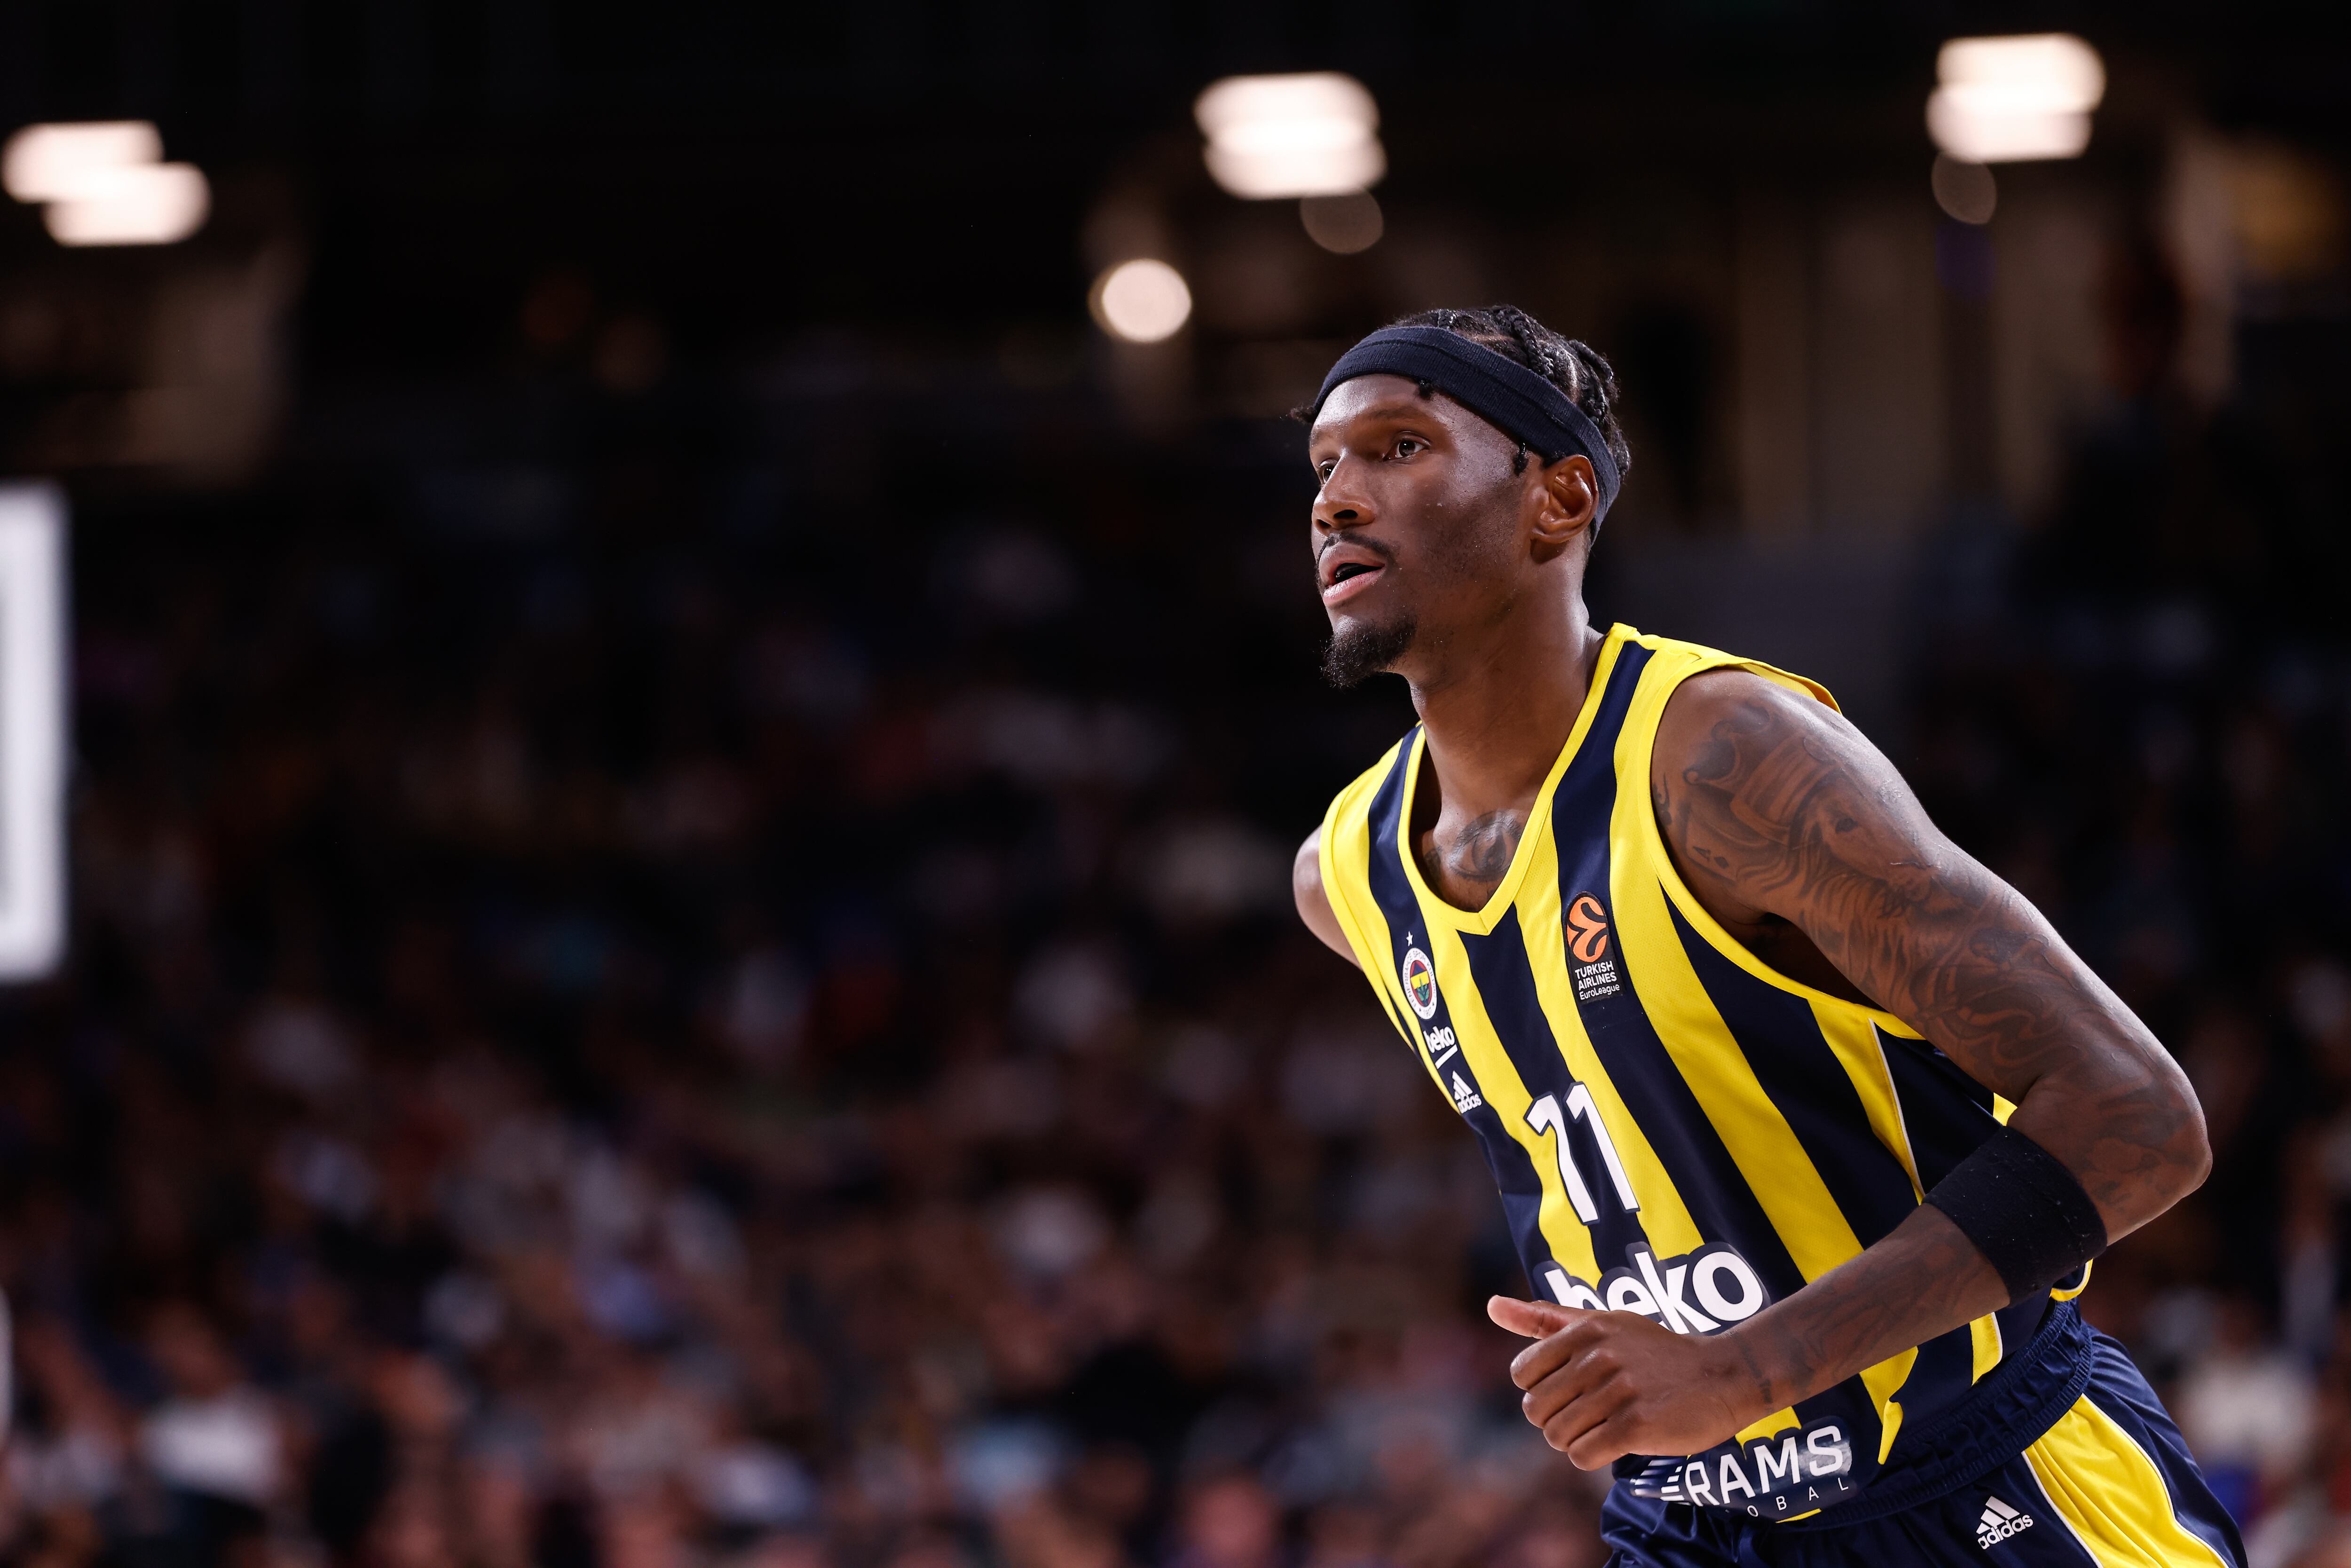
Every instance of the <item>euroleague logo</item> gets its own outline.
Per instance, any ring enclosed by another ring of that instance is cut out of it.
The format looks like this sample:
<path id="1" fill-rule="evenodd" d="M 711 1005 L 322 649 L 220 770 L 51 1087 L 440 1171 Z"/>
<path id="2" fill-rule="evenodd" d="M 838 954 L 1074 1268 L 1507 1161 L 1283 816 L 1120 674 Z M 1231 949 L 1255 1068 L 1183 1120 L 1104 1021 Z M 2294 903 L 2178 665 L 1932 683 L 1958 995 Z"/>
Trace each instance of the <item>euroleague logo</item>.
<path id="1" fill-rule="evenodd" d="M 1577 894 L 1564 913 L 1563 923 L 1567 951 L 1573 961 L 1570 971 L 1578 1003 L 1591 1003 L 1619 995 L 1623 988 L 1615 962 L 1610 956 L 1610 927 L 1606 910 L 1595 894 L 1584 893 Z"/>
<path id="2" fill-rule="evenodd" d="M 1593 964 L 1605 956 L 1608 949 L 1608 923 L 1605 912 L 1596 897 L 1587 893 L 1578 895 L 1569 908 L 1566 918 L 1571 934 L 1568 944 L 1571 953 L 1579 964 Z"/>
<path id="3" fill-rule="evenodd" d="M 1417 946 L 1408 949 L 1403 963 L 1401 974 L 1406 995 L 1416 1013 L 1424 1020 L 1433 1018 L 1437 1006 L 1437 993 L 1432 967 L 1428 956 Z"/>

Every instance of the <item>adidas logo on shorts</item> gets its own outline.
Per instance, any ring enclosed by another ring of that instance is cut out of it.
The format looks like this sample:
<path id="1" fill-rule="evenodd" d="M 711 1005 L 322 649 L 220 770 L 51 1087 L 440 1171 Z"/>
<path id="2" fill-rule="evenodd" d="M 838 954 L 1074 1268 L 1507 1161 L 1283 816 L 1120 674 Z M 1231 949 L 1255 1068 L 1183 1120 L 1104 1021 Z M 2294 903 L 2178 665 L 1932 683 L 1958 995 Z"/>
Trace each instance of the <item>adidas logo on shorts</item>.
<path id="1" fill-rule="evenodd" d="M 1980 1548 L 1985 1550 L 2032 1527 L 2033 1519 L 1995 1496 L 1989 1495 L 1975 1535 Z"/>

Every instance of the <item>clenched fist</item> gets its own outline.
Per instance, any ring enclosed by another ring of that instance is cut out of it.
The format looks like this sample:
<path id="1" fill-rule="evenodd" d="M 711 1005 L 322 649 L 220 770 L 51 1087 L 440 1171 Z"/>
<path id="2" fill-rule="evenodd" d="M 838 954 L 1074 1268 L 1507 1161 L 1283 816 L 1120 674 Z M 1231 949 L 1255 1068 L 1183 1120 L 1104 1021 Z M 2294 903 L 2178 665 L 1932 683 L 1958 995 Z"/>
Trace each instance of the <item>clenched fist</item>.
<path id="1" fill-rule="evenodd" d="M 1597 1469 L 1625 1455 L 1671 1456 L 1700 1452 L 1768 1415 L 1760 1378 L 1729 1338 L 1681 1335 L 1633 1312 L 1590 1311 L 1497 1296 L 1489 1302 L 1489 1316 L 1503 1328 L 1535 1340 L 1512 1361 L 1511 1380 L 1524 1392 L 1521 1409 L 1552 1445 L 1582 1469 Z"/>

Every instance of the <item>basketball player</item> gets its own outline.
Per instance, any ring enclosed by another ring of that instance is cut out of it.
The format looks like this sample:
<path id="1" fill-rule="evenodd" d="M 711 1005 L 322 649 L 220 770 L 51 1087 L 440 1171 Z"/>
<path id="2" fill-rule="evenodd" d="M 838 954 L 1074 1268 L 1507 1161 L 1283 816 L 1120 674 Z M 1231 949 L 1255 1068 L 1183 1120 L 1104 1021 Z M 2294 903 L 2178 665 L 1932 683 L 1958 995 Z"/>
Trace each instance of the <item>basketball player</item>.
<path id="1" fill-rule="evenodd" d="M 2240 1537 L 2123 1348 L 2086 1327 L 2074 1303 L 2095 1256 L 2192 1191 L 2210 1166 L 2199 1107 L 2168 1054 L 2028 903 L 1938 833 L 1896 771 L 1813 683 L 1739 656 L 1589 620 L 1581 584 L 1594 537 L 1629 465 L 1606 362 L 1513 308 L 1432 311 L 1364 339 L 1332 369 L 1311 411 L 1313 559 L 1331 627 L 1325 672 L 1343 686 L 1385 670 L 1405 678 L 1421 722 L 1336 800 L 1295 862 L 1299 910 L 1320 938 L 1359 967 L 1434 1080 L 1481 1141 L 1538 1301 L 1493 1300 L 1494 1321 L 1534 1342 L 1512 1364 L 1527 1417 L 1581 1467 L 1614 1466 L 1603 1529 L 1621 1564 L 2242 1564 Z"/>

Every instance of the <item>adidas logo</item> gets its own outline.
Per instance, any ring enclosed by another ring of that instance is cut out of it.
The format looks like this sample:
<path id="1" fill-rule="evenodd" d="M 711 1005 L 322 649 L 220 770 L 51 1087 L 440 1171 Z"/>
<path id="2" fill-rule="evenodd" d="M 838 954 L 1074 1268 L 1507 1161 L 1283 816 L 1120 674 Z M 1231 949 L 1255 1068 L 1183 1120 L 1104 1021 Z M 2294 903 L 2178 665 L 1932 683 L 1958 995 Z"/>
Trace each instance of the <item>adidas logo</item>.
<path id="1" fill-rule="evenodd" d="M 1458 1113 L 1465 1113 L 1482 1105 L 1482 1098 L 1457 1071 L 1451 1077 L 1451 1092 Z"/>
<path id="2" fill-rule="evenodd" d="M 2034 1521 L 2031 1517 L 1995 1496 L 1989 1496 L 1975 1534 L 1980 1550 L 1985 1550 L 2032 1527 Z"/>

